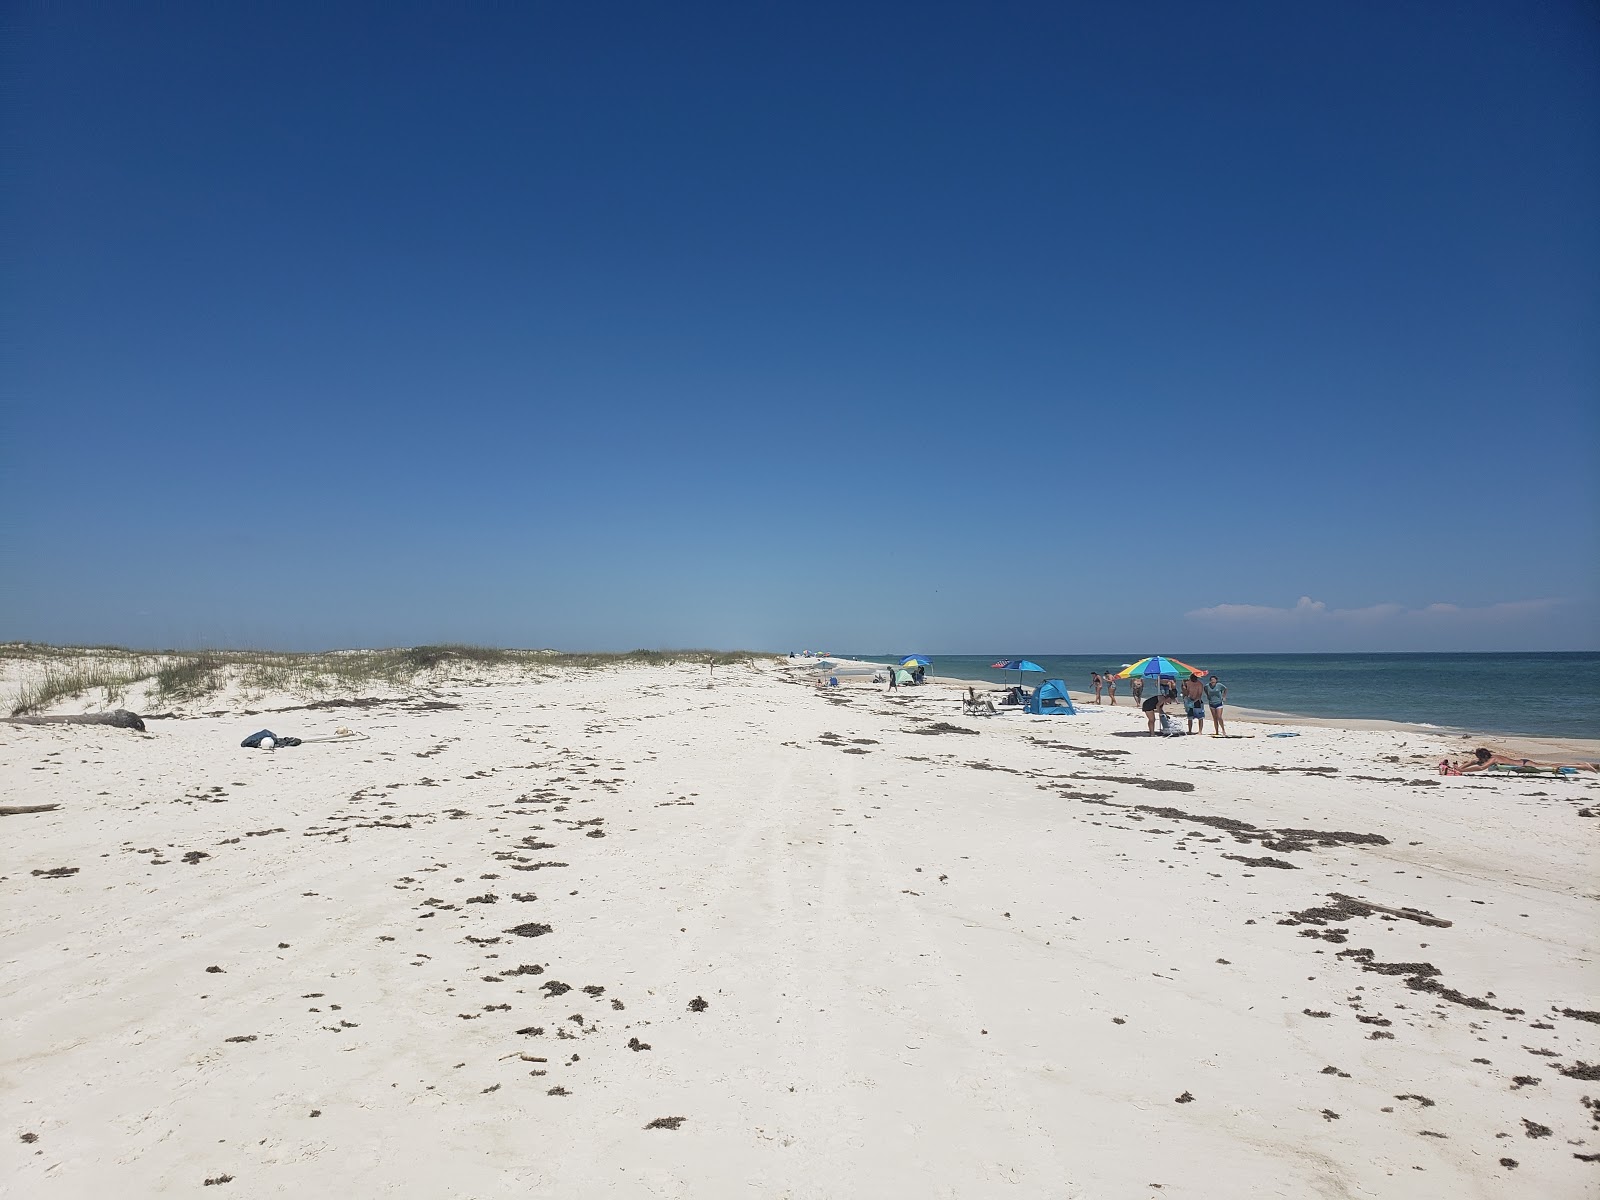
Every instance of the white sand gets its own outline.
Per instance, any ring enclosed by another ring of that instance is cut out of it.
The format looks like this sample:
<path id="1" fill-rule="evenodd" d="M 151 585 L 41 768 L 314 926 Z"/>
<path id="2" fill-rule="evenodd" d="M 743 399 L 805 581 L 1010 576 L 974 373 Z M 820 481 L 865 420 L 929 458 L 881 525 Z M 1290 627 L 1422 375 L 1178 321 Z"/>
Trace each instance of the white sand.
<path id="1" fill-rule="evenodd" d="M 1405 731 L 1235 725 L 1240 739 L 1146 739 L 1135 711 L 1087 708 L 1079 718 L 960 718 L 954 690 L 852 687 L 829 699 L 784 669 L 660 667 L 572 673 L 543 683 L 442 684 L 434 697 L 462 707 L 306 710 L 152 721 L 149 731 L 0 725 L 0 787 L 8 804 L 60 802 L 56 812 L 4 817 L 2 1187 L 17 1196 L 146 1196 L 200 1192 L 207 1178 L 233 1177 L 211 1196 L 1079 1197 L 1585 1197 L 1600 1186 L 1593 1083 L 1559 1073 L 1600 1059 L 1600 1025 L 1561 1013 L 1600 1011 L 1596 861 L 1600 780 L 1438 778 L 1433 765 L 1461 740 Z M 1385 843 L 1266 847 L 1162 808 L 1257 826 L 1380 835 Z M 1374 915 L 1280 925 L 1335 892 L 1434 914 L 1448 928 Z M 238 740 L 261 726 L 307 738 L 349 725 L 371 741 L 251 753 Z M 1367 947 L 1378 963 L 1428 963 L 1468 1006 L 1337 954 Z M 1291 862 L 1294 870 L 1244 864 L 1226 855 Z M 505 932 L 530 921 L 552 926 L 535 938 Z M 935 720 L 978 731 L 927 736 Z"/>

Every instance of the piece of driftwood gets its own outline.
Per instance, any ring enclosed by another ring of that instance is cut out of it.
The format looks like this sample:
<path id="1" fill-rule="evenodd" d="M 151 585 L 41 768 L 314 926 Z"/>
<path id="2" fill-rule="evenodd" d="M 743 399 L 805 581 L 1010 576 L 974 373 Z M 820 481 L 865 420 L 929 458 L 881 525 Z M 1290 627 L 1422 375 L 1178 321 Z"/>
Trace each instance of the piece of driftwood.
<path id="1" fill-rule="evenodd" d="M 1363 906 L 1374 911 L 1414 921 L 1425 925 L 1444 928 L 1452 927 L 1453 922 L 1414 910 L 1403 908 L 1386 906 L 1369 901 L 1336 893 L 1329 893 L 1330 897 L 1335 900 Z"/>
<path id="2" fill-rule="evenodd" d="M 58 803 L 38 805 L 8 805 L 0 806 L 0 815 L 15 815 L 50 811 L 59 807 Z"/>
<path id="3" fill-rule="evenodd" d="M 13 723 L 33 725 L 66 724 L 107 725 L 144 732 L 145 724 L 140 716 L 127 710 L 118 709 L 110 712 L 78 715 L 43 716 L 14 716 L 8 719 Z"/>

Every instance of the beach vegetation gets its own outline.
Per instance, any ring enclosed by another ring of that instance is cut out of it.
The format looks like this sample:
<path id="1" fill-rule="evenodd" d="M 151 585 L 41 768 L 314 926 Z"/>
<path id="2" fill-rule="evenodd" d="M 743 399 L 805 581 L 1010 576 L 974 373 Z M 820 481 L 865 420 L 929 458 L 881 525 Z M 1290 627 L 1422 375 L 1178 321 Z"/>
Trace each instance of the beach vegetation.
<path id="1" fill-rule="evenodd" d="M 247 696 L 281 693 L 309 696 L 355 695 L 381 688 L 409 688 L 424 679 L 436 681 L 489 672 L 517 671 L 534 678 L 562 671 L 590 671 L 633 665 L 659 666 L 682 663 L 728 666 L 770 657 L 755 651 L 670 650 L 637 649 L 623 652 L 574 652 L 510 649 L 454 643 L 395 648 L 305 652 L 248 650 L 140 651 L 119 647 L 62 647 L 20 642 L 0 645 L 0 659 L 26 660 L 43 668 L 21 687 L 11 703 L 11 715 L 37 714 L 62 701 L 81 696 L 108 706 L 120 702 L 134 684 L 147 684 L 149 701 L 160 704 L 199 700 L 235 687 Z"/>
<path id="2" fill-rule="evenodd" d="M 129 686 L 149 677 L 155 668 L 150 660 L 136 656 L 105 658 L 49 655 L 45 657 L 42 671 L 34 678 L 23 683 L 10 704 L 10 715 L 17 716 L 41 713 L 62 700 L 83 696 L 106 707 L 111 707 L 121 702 Z"/>

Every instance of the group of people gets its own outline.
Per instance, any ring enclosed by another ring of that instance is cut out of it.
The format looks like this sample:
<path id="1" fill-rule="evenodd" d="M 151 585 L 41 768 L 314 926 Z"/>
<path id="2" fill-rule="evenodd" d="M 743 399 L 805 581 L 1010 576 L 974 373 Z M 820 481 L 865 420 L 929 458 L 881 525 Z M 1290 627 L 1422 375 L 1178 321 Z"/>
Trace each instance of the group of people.
<path id="1" fill-rule="evenodd" d="M 1204 733 L 1207 708 L 1212 718 L 1212 736 L 1227 736 L 1223 716 L 1228 688 L 1212 674 L 1203 677 L 1198 673 L 1191 673 L 1180 686 L 1170 678 L 1161 679 L 1159 692 L 1140 703 L 1141 710 L 1145 713 L 1149 732 L 1155 733 L 1157 720 L 1165 717 L 1165 708 L 1170 703 L 1182 700 L 1187 720 L 1187 734 Z"/>
<path id="2" fill-rule="evenodd" d="M 1117 704 L 1116 691 L 1118 678 L 1115 672 L 1108 670 L 1104 672 L 1091 672 L 1091 678 L 1096 704 L 1101 704 L 1103 691 L 1109 694 L 1109 702 L 1113 705 Z M 1138 703 L 1142 692 L 1143 680 L 1135 677 L 1132 681 L 1132 689 L 1135 703 Z"/>
<path id="3" fill-rule="evenodd" d="M 926 676 L 925 667 L 920 664 L 915 664 L 909 671 L 912 683 L 919 685 L 924 683 Z M 888 671 L 888 689 L 895 689 L 899 686 L 898 679 L 898 673 L 907 669 L 902 667 L 889 666 Z"/>
<path id="4" fill-rule="evenodd" d="M 1160 677 L 1158 693 L 1146 699 L 1144 695 L 1145 678 L 1136 674 L 1129 679 L 1133 701 L 1146 715 L 1150 732 L 1155 733 L 1156 723 L 1169 703 L 1183 702 L 1188 724 L 1188 733 L 1204 732 L 1206 712 L 1209 707 L 1213 725 L 1212 736 L 1226 736 L 1222 713 L 1228 689 L 1212 674 L 1191 673 L 1180 685 L 1171 677 Z M 1090 672 L 1095 704 L 1101 704 L 1103 694 L 1116 706 L 1119 675 L 1110 669 L 1103 672 Z"/>

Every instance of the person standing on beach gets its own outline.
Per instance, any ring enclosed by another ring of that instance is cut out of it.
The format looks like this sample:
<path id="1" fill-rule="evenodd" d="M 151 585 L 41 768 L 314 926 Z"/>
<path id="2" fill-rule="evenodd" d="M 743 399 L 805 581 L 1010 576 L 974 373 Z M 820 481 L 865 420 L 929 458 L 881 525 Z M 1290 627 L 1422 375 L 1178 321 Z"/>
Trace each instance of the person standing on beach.
<path id="1" fill-rule="evenodd" d="M 1091 672 L 1091 680 L 1095 696 L 1094 702 L 1098 705 L 1102 703 L 1103 678 L 1099 672 Z"/>
<path id="2" fill-rule="evenodd" d="M 1105 675 L 1106 684 L 1108 689 L 1110 704 L 1116 706 L 1116 686 L 1117 678 L 1115 674 L 1108 671 Z"/>
<path id="3" fill-rule="evenodd" d="M 1168 697 L 1162 692 L 1143 701 L 1141 707 L 1147 718 L 1148 733 L 1154 735 L 1157 718 L 1168 701 Z"/>
<path id="4" fill-rule="evenodd" d="M 1215 675 L 1207 675 L 1204 685 L 1205 700 L 1210 707 L 1213 726 L 1212 736 L 1226 736 L 1222 713 L 1227 693 L 1226 685 L 1221 684 Z"/>
<path id="5" fill-rule="evenodd" d="M 1143 678 L 1139 676 L 1133 676 L 1130 681 L 1131 694 L 1136 706 L 1142 705 L 1143 693 Z"/>
<path id="6" fill-rule="evenodd" d="M 1196 732 L 1194 725 L 1199 722 L 1199 732 L 1204 733 L 1205 715 L 1205 697 L 1199 674 L 1192 673 L 1182 684 L 1182 695 L 1185 707 L 1189 734 Z"/>
<path id="7" fill-rule="evenodd" d="M 888 669 L 888 687 L 891 691 L 897 688 L 897 670 L 892 664 Z"/>

